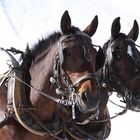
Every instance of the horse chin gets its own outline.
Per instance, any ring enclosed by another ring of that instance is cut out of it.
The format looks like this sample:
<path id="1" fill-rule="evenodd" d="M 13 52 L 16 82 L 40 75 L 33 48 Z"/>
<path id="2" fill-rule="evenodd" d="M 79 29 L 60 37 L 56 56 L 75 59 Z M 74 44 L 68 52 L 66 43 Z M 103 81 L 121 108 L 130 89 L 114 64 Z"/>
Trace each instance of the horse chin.
<path id="1" fill-rule="evenodd" d="M 77 101 L 77 106 L 80 112 L 85 113 L 89 113 L 95 111 L 97 110 L 95 109 L 97 109 L 99 105 L 99 101 L 98 100 L 95 104 L 95 102 L 89 103 L 87 104 L 82 101 L 80 97 Z"/>
<path id="2" fill-rule="evenodd" d="M 130 110 L 137 112 L 140 112 L 140 99 L 138 99 L 134 97 L 133 97 L 130 108 Z"/>
<path id="3" fill-rule="evenodd" d="M 97 107 L 91 108 L 90 108 L 85 105 L 78 105 L 78 107 L 79 111 L 83 113 L 87 113 L 95 111 Z"/>

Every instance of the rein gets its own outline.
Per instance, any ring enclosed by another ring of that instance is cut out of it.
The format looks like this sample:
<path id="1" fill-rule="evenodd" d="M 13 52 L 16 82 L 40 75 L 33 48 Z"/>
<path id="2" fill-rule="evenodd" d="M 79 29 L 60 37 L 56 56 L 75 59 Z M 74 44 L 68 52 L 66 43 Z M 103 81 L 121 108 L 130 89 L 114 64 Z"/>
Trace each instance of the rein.
<path id="1" fill-rule="evenodd" d="M 61 99 L 56 98 L 47 94 L 46 93 L 41 91 L 37 89 L 32 85 L 30 85 L 25 82 L 16 76 L 15 76 L 11 74 L 8 76 L 16 79 L 27 86 L 34 89 L 35 90 L 39 92 L 37 93 L 45 97 L 46 97 L 51 100 L 59 104 L 66 106 L 70 106 L 72 105 L 71 102 L 67 102 L 67 100 Z M 98 112 L 94 115 L 92 115 L 82 123 L 78 122 L 77 123 L 77 124 L 84 125 L 90 122 L 91 120 L 93 123 L 97 123 L 106 122 L 115 118 L 118 116 L 123 115 L 128 110 L 128 106 L 122 108 L 124 108 L 124 110 L 109 118 L 102 120 L 97 120 L 98 118 L 99 112 L 97 111 Z M 96 119 L 96 121 L 93 121 L 93 119 Z"/>

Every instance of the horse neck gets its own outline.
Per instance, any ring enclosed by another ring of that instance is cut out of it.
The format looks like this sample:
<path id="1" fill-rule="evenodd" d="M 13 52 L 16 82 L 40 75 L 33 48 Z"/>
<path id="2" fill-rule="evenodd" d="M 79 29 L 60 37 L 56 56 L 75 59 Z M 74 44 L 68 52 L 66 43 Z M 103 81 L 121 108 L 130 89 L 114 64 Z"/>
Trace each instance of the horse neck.
<path id="1" fill-rule="evenodd" d="M 52 94 L 50 95 L 55 96 L 54 87 L 53 88 L 50 82 L 50 77 L 52 76 L 54 60 L 54 56 L 51 52 L 47 53 L 43 53 L 43 54 L 39 56 L 38 57 L 31 66 L 30 69 L 31 81 L 31 85 L 32 85 L 37 89 L 47 94 Z M 47 98 L 43 96 L 38 94 L 38 91 L 37 91 L 32 88 L 30 94 L 30 98 L 31 102 L 36 108 L 37 112 L 42 120 L 45 120 L 51 118 L 56 108 L 56 104 L 54 102 Z"/>

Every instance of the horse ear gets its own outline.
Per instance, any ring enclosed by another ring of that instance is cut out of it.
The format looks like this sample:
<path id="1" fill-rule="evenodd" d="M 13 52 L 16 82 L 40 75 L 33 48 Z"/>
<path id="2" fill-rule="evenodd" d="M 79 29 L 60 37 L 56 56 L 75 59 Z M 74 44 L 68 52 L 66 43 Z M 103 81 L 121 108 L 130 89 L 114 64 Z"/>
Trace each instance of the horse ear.
<path id="1" fill-rule="evenodd" d="M 133 26 L 129 33 L 128 32 L 128 37 L 129 37 L 135 41 L 137 40 L 139 33 L 139 28 L 138 24 L 136 20 L 134 20 Z"/>
<path id="2" fill-rule="evenodd" d="M 71 19 L 67 10 L 66 10 L 62 16 L 61 21 L 61 25 L 60 25 L 62 33 L 64 34 L 68 33 L 71 27 Z"/>
<path id="3" fill-rule="evenodd" d="M 120 23 L 120 17 L 116 17 L 118 18 L 115 18 L 112 24 L 111 31 L 111 37 L 114 39 L 116 39 L 120 31 L 121 26 Z"/>
<path id="4" fill-rule="evenodd" d="M 102 48 L 100 46 L 99 49 L 96 55 L 96 71 L 97 71 L 101 68 L 103 67 L 105 60 L 105 56 Z"/>
<path id="5" fill-rule="evenodd" d="M 85 29 L 83 32 L 85 32 L 87 34 L 91 37 L 96 31 L 98 24 L 98 16 L 96 15 L 92 21 Z"/>

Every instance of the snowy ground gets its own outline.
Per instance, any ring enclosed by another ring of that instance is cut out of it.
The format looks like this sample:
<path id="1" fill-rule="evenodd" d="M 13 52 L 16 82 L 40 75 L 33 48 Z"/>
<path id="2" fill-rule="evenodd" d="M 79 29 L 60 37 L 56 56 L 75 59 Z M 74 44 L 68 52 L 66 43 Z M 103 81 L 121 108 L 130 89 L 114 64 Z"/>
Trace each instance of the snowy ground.
<path id="1" fill-rule="evenodd" d="M 22 50 L 25 49 L 27 42 L 31 46 L 40 38 L 60 29 L 60 20 L 62 15 L 65 10 L 68 10 L 72 20 L 72 24 L 79 27 L 82 31 L 91 21 L 95 15 L 98 15 L 99 21 L 99 25 L 97 31 L 93 37 L 94 44 L 101 45 L 110 37 L 110 32 L 111 24 L 114 19 L 119 16 L 121 17 L 121 31 L 127 33 L 128 33 L 131 28 L 133 24 L 134 19 L 136 19 L 140 26 L 139 4 L 139 0 L 116 0 L 118 1 L 110 0 L 74 0 L 76 1 L 70 0 L 0 0 L 0 47 L 3 47 L 7 48 L 11 47 L 15 47 Z M 139 140 L 140 135 L 139 131 L 140 123 L 140 113 L 137 113 L 129 111 L 128 113 L 113 120 L 112 121 L 112 131 L 110 135 L 109 140 Z M 0 73 L 4 72 L 7 68 L 5 61 L 8 59 L 7 56 L 0 52 Z M 111 104 L 109 104 L 110 111 L 111 115 L 121 110 Z M 116 100 L 119 101 L 119 99 L 112 96 L 112 100 Z M 136 43 L 140 45 L 140 41 L 139 37 Z"/>

